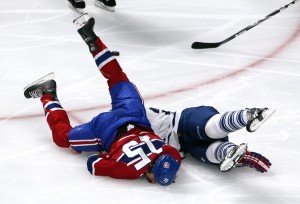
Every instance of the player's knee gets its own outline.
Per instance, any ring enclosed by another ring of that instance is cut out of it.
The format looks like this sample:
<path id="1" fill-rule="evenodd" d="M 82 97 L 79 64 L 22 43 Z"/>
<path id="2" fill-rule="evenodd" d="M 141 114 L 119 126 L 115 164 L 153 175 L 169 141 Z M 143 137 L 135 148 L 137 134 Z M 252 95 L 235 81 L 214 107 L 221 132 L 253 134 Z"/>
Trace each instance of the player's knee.
<path id="1" fill-rule="evenodd" d="M 225 137 L 229 134 L 220 129 L 220 127 L 219 123 L 221 115 L 219 114 L 217 114 L 215 115 L 209 119 L 205 126 L 205 132 L 209 138 L 214 139 L 220 139 Z"/>
<path id="2" fill-rule="evenodd" d="M 52 130 L 52 132 L 53 142 L 58 146 L 64 148 L 68 148 L 70 145 L 68 138 L 68 135 L 71 127 L 56 127 L 56 128 Z"/>
<path id="3" fill-rule="evenodd" d="M 61 137 L 54 137 L 53 135 L 53 141 L 58 147 L 67 148 L 70 146 L 69 142 L 65 140 L 60 138 Z"/>
<path id="4" fill-rule="evenodd" d="M 100 70 L 103 76 L 107 79 L 108 79 L 109 85 L 110 87 L 117 83 L 121 81 L 129 81 L 126 75 L 121 68 L 116 60 L 113 60 L 103 67 Z"/>

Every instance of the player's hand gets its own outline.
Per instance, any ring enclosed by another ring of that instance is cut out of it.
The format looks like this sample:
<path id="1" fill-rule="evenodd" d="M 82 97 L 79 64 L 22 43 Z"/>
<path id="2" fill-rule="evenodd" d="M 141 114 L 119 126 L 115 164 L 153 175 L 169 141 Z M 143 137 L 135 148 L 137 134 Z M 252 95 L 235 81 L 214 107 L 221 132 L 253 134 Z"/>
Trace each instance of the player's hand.
<path id="1" fill-rule="evenodd" d="M 246 151 L 246 152 L 245 156 L 238 162 L 243 166 L 246 166 L 252 168 L 253 168 L 257 171 L 262 173 L 267 172 L 271 165 L 270 161 L 265 157 L 260 154 L 259 154 L 255 152 Z"/>

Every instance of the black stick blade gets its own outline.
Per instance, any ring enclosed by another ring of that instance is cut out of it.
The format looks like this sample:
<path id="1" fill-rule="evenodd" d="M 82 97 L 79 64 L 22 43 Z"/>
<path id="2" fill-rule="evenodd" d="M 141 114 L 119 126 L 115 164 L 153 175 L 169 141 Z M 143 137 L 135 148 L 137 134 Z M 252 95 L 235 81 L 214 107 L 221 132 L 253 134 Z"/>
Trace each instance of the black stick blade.
<path id="1" fill-rule="evenodd" d="M 118 51 L 111 51 L 112 55 L 115 56 L 119 56 L 120 54 L 120 52 Z"/>
<path id="2" fill-rule="evenodd" d="M 194 49 L 201 49 L 214 48 L 218 47 L 223 43 L 210 43 L 198 42 L 194 42 L 191 47 Z"/>

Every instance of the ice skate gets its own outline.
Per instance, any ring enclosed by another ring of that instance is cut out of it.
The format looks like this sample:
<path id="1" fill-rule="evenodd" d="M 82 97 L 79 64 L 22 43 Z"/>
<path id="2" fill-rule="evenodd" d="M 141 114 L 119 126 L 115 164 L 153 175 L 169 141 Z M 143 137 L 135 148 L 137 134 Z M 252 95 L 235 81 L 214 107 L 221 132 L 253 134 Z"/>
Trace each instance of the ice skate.
<path id="1" fill-rule="evenodd" d="M 95 0 L 94 5 L 97 7 L 104 9 L 108 11 L 114 12 L 115 11 L 116 1 L 114 0 Z"/>
<path id="2" fill-rule="evenodd" d="M 30 98 L 39 98 L 43 96 L 43 95 L 50 94 L 52 95 L 53 99 L 57 99 L 56 90 L 56 83 L 54 79 L 54 73 L 51 73 L 35 81 L 24 88 L 24 96 L 29 99 Z"/>
<path id="3" fill-rule="evenodd" d="M 95 21 L 93 17 L 88 16 L 86 13 L 77 18 L 73 21 L 74 25 L 77 27 L 78 31 L 78 32 L 89 47 L 90 51 L 93 52 L 98 50 L 99 48 L 96 43 L 97 36 L 96 35 L 93 30 L 94 28 Z"/>
<path id="4" fill-rule="evenodd" d="M 271 110 L 267 108 L 254 108 L 246 110 L 248 111 L 247 113 L 249 118 L 248 122 L 246 126 L 247 131 L 249 132 L 253 132 L 257 130 L 269 117 L 273 115 L 276 110 L 275 109 Z"/>
<path id="5" fill-rule="evenodd" d="M 79 13 L 83 13 L 85 11 L 83 10 L 85 7 L 85 1 L 83 0 L 68 0 L 69 2 L 69 7 L 73 10 Z"/>
<path id="6" fill-rule="evenodd" d="M 220 171 L 225 172 L 229 171 L 230 170 L 235 167 L 238 163 L 244 156 L 246 153 L 248 147 L 246 146 L 248 145 L 243 143 L 238 146 L 237 146 L 234 148 L 229 152 L 221 163 L 220 166 Z"/>

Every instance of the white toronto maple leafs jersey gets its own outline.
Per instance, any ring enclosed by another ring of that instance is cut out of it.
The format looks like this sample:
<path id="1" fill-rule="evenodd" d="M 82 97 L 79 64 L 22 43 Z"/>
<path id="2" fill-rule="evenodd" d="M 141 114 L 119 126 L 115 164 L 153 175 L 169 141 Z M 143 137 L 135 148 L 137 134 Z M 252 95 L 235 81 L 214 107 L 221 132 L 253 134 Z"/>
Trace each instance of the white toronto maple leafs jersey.
<path id="1" fill-rule="evenodd" d="M 172 112 L 147 106 L 145 106 L 147 117 L 155 134 L 157 135 L 168 144 L 174 147 L 179 151 L 180 151 L 180 144 L 179 142 L 177 133 L 179 120 L 180 119 L 181 111 Z"/>

